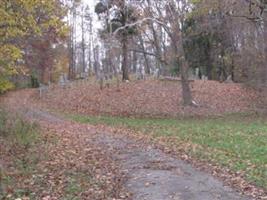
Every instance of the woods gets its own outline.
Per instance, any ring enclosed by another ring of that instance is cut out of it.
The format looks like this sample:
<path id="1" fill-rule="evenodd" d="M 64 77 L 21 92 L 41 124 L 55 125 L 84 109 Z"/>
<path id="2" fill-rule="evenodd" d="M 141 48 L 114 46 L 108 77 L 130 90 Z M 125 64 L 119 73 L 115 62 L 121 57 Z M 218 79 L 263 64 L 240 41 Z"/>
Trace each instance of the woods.
<path id="1" fill-rule="evenodd" d="M 1 28 L 2 33 L 1 42 L 1 88 L 1 92 L 13 88 L 12 77 L 21 74 L 28 76 L 32 75 L 43 84 L 47 84 L 51 82 L 57 82 L 62 74 L 70 79 L 83 78 L 94 75 L 99 79 L 109 79 L 121 73 L 123 81 L 130 80 L 131 73 L 142 79 L 147 75 L 154 74 L 158 76 L 179 76 L 182 81 L 184 105 L 194 105 L 188 79 L 193 78 L 223 81 L 231 81 L 245 83 L 261 89 L 266 83 L 266 27 L 266 2 L 254 0 L 244 2 L 234 1 L 194 1 L 172 0 L 158 2 L 148 0 L 139 2 L 119 0 L 121 1 L 101 1 L 88 5 L 79 1 L 50 1 L 44 4 L 37 1 L 30 1 L 10 3 L 6 1 L 1 2 L 2 23 Z M 24 9 L 28 9 L 27 13 L 20 13 Z"/>

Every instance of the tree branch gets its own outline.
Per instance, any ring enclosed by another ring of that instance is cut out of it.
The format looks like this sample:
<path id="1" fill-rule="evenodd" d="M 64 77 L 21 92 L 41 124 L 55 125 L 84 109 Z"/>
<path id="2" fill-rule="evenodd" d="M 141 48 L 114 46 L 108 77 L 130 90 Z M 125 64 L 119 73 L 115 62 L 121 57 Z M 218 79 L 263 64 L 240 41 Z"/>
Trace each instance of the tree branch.
<path id="1" fill-rule="evenodd" d="M 133 23 L 127 24 L 126 25 L 119 28 L 114 31 L 113 34 L 115 35 L 120 31 L 129 27 L 133 27 L 137 25 L 141 25 L 143 23 L 147 21 L 153 21 L 163 26 L 166 26 L 166 24 L 165 24 L 161 21 L 157 19 L 149 17 L 145 18 L 141 19 L 143 20 L 139 20 Z"/>
<path id="2" fill-rule="evenodd" d="M 131 51 L 144 54 L 156 57 L 159 61 L 167 65 L 169 64 L 165 61 L 166 60 L 161 59 L 158 55 L 154 53 L 141 50 L 137 49 L 129 49 L 127 50 Z"/>

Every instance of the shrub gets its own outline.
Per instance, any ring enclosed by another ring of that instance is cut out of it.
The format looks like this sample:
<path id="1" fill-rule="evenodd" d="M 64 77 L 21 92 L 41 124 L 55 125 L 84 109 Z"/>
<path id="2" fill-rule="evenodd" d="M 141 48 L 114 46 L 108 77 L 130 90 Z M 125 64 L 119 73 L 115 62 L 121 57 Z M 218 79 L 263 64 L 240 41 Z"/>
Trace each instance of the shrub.
<path id="1" fill-rule="evenodd" d="M 0 76 L 0 94 L 1 94 L 9 90 L 14 88 L 14 84 L 12 83 L 8 80 Z"/>
<path id="2" fill-rule="evenodd" d="M 39 81 L 36 75 L 34 74 L 33 73 L 30 77 L 31 82 L 30 87 L 34 88 L 38 88 L 40 85 Z"/>
<path id="3" fill-rule="evenodd" d="M 28 147 L 36 141 L 38 137 L 38 127 L 36 123 L 31 123 L 23 119 L 21 116 L 8 113 L 7 111 L 1 108 L 0 109 L 0 136 L 7 138 L 9 141 L 17 145 L 24 147 Z"/>

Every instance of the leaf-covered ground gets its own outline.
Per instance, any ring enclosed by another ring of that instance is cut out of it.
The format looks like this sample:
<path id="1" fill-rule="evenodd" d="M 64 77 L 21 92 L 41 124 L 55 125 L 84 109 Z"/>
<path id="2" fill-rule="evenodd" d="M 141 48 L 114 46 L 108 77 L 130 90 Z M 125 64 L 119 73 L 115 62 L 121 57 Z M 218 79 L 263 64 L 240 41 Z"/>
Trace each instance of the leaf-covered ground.
<path id="1" fill-rule="evenodd" d="M 24 124 L 17 127 L 18 131 L 23 131 L 27 134 L 22 134 L 18 133 L 21 141 L 28 141 L 29 137 L 24 129 L 33 121 L 39 124 L 38 132 L 33 134 L 38 137 L 25 144 L 17 141 L 12 133 L 13 129 L 8 129 L 5 134 L 0 134 L 0 199 L 14 199 L 33 200 L 37 199 L 44 200 L 92 199 L 99 200 L 130 199 L 130 195 L 125 190 L 123 186 L 124 181 L 124 177 L 119 168 L 120 165 L 111 158 L 112 152 L 98 146 L 92 142 L 92 138 L 96 132 L 91 126 L 83 125 L 59 119 L 45 112 L 31 111 L 32 107 L 28 98 L 32 95 L 32 91 L 22 91 L 24 92 L 13 93 L 1 102 L 10 113 L 19 112 Z M 14 116 L 8 123 L 18 119 L 18 116 Z M 28 120 L 24 121 L 26 117 Z"/>
<path id="2" fill-rule="evenodd" d="M 201 116 L 206 115 L 219 115 L 223 113 L 245 112 L 254 109 L 258 99 L 259 94 L 251 89 L 246 88 L 239 84 L 232 83 L 232 84 L 221 83 L 213 81 L 196 81 L 191 84 L 192 92 L 194 99 L 199 106 L 198 108 L 183 107 L 181 101 L 181 88 L 178 82 L 149 80 L 145 81 L 135 81 L 128 83 L 121 83 L 119 91 L 115 84 L 101 91 L 98 84 L 84 81 L 72 84 L 68 89 L 64 89 L 58 86 L 50 89 L 47 94 L 43 96 L 41 102 L 50 108 L 70 111 L 82 114 L 102 114 L 126 116 L 145 116 L 162 117 L 167 116 L 169 117 L 195 115 Z"/>
<path id="3" fill-rule="evenodd" d="M 5 189 L 7 198 L 21 197 L 37 199 L 85 199 L 130 199 L 130 196 L 123 186 L 125 176 L 121 171 L 120 163 L 111 158 L 116 154 L 113 148 L 104 148 L 93 142 L 94 138 L 99 137 L 98 133 L 108 132 L 115 135 L 121 135 L 126 138 L 132 138 L 136 141 L 135 146 L 141 146 L 157 148 L 165 152 L 179 157 L 221 178 L 226 183 L 242 192 L 260 199 L 266 198 L 266 191 L 255 187 L 243 178 L 249 177 L 248 181 L 257 182 L 264 187 L 264 172 L 265 162 L 263 153 L 265 146 L 259 145 L 264 149 L 247 153 L 247 149 L 240 151 L 240 158 L 236 153 L 239 147 L 249 144 L 249 148 L 253 150 L 254 140 L 249 139 L 251 134 L 266 134 L 264 128 L 260 133 L 255 126 L 243 132 L 244 127 L 229 126 L 228 121 L 220 128 L 216 127 L 210 132 L 209 128 L 218 122 L 214 121 L 203 123 L 199 120 L 200 126 L 195 126 L 197 121 L 176 123 L 175 119 L 170 119 L 171 123 L 166 119 L 166 123 L 161 123 L 157 120 L 109 118 L 100 119 L 93 117 L 80 117 L 80 114 L 103 114 L 133 116 L 183 116 L 187 111 L 191 115 L 219 115 L 230 112 L 246 112 L 252 110 L 258 97 L 257 93 L 236 84 L 222 84 L 214 82 L 204 82 L 194 83 L 193 90 L 195 99 L 201 106 L 197 108 L 183 108 L 180 103 L 179 87 L 174 82 L 144 81 L 122 84 L 119 92 L 115 86 L 100 91 L 97 85 L 84 82 L 72 84 L 71 88 L 64 89 L 59 87 L 52 88 L 39 100 L 38 90 L 26 90 L 10 93 L 4 98 L 0 98 L 0 103 L 10 110 L 21 111 L 29 119 L 37 119 L 43 132 L 41 142 L 26 155 L 37 155 L 38 159 L 34 164 L 34 169 L 27 175 L 23 174 L 14 160 L 9 151 L 1 151 L 1 162 L 5 163 L 5 170 L 6 184 L 13 186 Z M 106 124 L 98 126 L 83 125 L 59 118 L 46 112 L 37 111 L 41 109 L 63 111 L 75 113 L 74 117 L 76 121 L 100 124 Z M 194 159 L 193 153 L 206 160 L 202 163 Z M 8 149 L 2 139 L 1 149 Z M 240 168 L 232 171 L 228 169 L 236 166 Z M 235 161 L 239 159 L 245 160 L 239 164 Z M 126 125 L 129 129 L 121 128 L 120 125 Z M 252 174 L 245 175 L 243 169 Z M 226 139 L 230 140 L 221 143 L 218 141 Z M 25 163 L 34 160 L 30 157 Z M 260 143 L 264 142 L 264 135 L 263 140 L 255 141 Z M 239 142 L 235 146 L 235 137 Z M 13 155 L 20 157 L 19 152 Z M 105 125 L 113 125 L 113 129 Z M 225 162 L 230 165 L 225 168 Z M 245 134 L 245 141 L 241 140 Z M 245 156 L 256 157 L 251 159 Z M 151 136 L 145 135 L 152 132 Z M 239 139 L 235 133 L 239 133 Z M 252 169 L 246 169 L 246 165 Z M 233 130 L 228 132 L 227 128 Z M 225 151 L 230 146 L 230 150 Z"/>

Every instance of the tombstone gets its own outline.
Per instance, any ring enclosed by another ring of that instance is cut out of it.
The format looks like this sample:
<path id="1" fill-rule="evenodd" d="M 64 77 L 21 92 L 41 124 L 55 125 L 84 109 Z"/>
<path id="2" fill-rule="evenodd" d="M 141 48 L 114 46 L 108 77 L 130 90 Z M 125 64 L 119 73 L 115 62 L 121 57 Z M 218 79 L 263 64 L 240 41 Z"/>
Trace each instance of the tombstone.
<path id="1" fill-rule="evenodd" d="M 66 86 L 69 82 L 68 77 L 67 79 L 67 75 L 68 74 L 64 73 L 62 74 L 61 74 L 59 78 L 59 82 L 58 82 L 61 87 L 65 88 Z"/>
<path id="2" fill-rule="evenodd" d="M 144 79 L 143 75 L 141 71 L 142 70 L 138 70 L 136 74 L 137 76 L 137 80 L 141 80 Z"/>
<path id="3" fill-rule="evenodd" d="M 208 80 L 208 77 L 204 75 L 202 75 L 201 78 L 201 80 Z"/>
<path id="4" fill-rule="evenodd" d="M 69 82 L 68 77 L 69 76 L 65 73 L 64 72 L 63 76 L 66 83 Z"/>
<path id="5" fill-rule="evenodd" d="M 229 75 L 225 81 L 223 82 L 228 83 L 233 83 L 232 76 L 233 75 Z"/>
<path id="6" fill-rule="evenodd" d="M 142 77 L 145 81 L 146 80 L 145 73 L 145 69 L 146 68 L 142 67 L 141 72 Z"/>
<path id="7" fill-rule="evenodd" d="M 100 90 L 103 90 L 104 88 L 104 82 L 105 76 L 103 72 L 103 70 L 100 70 L 99 74 L 99 78 Z"/>
<path id="8" fill-rule="evenodd" d="M 80 76 L 81 79 L 86 79 L 87 77 L 87 73 L 86 72 L 82 72 Z"/>
<path id="9" fill-rule="evenodd" d="M 155 70 L 153 75 L 155 79 L 158 79 L 160 74 L 159 72 L 161 71 L 157 68 L 155 69 L 157 70 Z"/>
<path id="10" fill-rule="evenodd" d="M 195 70 L 195 79 L 198 80 L 199 78 L 199 74 L 200 70 L 201 69 L 197 68 Z"/>
<path id="11" fill-rule="evenodd" d="M 65 84 L 65 78 L 63 74 L 61 76 L 60 74 L 59 80 L 59 84 L 60 86 L 64 86 Z"/>
<path id="12" fill-rule="evenodd" d="M 39 91 L 39 96 L 41 99 L 43 95 L 48 92 L 49 86 L 42 84 L 40 84 Z"/>

